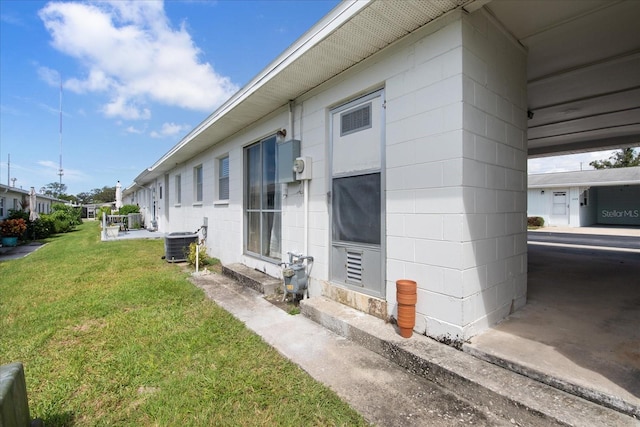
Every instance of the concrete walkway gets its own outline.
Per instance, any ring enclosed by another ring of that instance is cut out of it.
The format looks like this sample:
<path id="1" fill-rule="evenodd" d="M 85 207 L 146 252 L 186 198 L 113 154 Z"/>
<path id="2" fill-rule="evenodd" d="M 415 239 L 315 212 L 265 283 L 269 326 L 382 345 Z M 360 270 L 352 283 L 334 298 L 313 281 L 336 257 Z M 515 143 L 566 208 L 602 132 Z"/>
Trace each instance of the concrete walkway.
<path id="1" fill-rule="evenodd" d="M 315 297 L 301 302 L 303 315 L 291 316 L 265 300 L 262 294 L 227 277 L 215 274 L 195 275 L 191 280 L 205 291 L 206 295 L 245 324 L 281 353 L 308 372 L 312 377 L 328 386 L 373 424 L 383 426 L 442 426 L 467 425 L 502 426 L 547 426 L 551 425 L 630 426 L 637 425 L 637 420 L 569 394 L 416 334 L 410 339 L 401 338 L 393 325 L 322 297 Z"/>
<path id="2" fill-rule="evenodd" d="M 0 247 L 0 262 L 10 260 L 22 258 L 34 252 L 44 246 L 42 243 L 36 242 L 32 242 L 30 243 L 24 244 L 13 247 Z"/>

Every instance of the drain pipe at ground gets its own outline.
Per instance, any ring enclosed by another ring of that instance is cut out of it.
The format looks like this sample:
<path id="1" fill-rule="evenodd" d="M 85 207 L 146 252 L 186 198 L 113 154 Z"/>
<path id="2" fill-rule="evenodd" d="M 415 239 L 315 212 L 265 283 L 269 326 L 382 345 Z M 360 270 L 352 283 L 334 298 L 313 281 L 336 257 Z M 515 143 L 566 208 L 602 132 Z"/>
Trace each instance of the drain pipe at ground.
<path id="1" fill-rule="evenodd" d="M 199 270 L 199 258 L 200 246 L 200 242 L 199 240 L 196 246 L 196 254 L 195 269 L 195 273 L 198 274 Z"/>

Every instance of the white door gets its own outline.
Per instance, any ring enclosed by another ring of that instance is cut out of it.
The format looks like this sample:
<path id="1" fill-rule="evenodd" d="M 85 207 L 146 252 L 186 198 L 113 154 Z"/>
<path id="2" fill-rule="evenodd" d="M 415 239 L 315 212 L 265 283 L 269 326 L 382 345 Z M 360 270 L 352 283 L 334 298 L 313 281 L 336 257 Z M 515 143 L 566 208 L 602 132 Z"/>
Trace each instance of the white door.
<path id="1" fill-rule="evenodd" d="M 384 297 L 384 226 L 383 155 L 383 92 L 379 91 L 332 110 L 331 115 L 331 264 L 331 281 L 372 296 Z"/>
<path id="2" fill-rule="evenodd" d="M 566 190 L 562 191 L 554 191 L 552 201 L 551 221 L 551 225 L 559 226 L 562 225 L 569 225 L 569 203 Z"/>

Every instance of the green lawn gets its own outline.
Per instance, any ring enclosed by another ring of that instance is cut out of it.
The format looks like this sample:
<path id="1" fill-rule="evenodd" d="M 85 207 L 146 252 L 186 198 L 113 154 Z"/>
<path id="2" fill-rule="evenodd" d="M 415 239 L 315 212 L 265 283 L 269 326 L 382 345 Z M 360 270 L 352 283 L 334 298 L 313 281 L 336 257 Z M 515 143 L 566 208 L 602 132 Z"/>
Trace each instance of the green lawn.
<path id="1" fill-rule="evenodd" d="M 31 416 L 43 419 L 46 426 L 83 425 L 187 426 L 226 425 L 230 426 L 251 425 L 365 425 L 363 419 L 329 390 L 279 354 L 225 311 L 206 299 L 202 291 L 192 285 L 179 267 L 161 260 L 164 249 L 162 240 L 139 240 L 100 242 L 98 224 L 91 221 L 79 227 L 78 231 L 50 239 L 47 245 L 24 259 L 0 262 L 0 365 L 20 361 L 25 365 Z"/>

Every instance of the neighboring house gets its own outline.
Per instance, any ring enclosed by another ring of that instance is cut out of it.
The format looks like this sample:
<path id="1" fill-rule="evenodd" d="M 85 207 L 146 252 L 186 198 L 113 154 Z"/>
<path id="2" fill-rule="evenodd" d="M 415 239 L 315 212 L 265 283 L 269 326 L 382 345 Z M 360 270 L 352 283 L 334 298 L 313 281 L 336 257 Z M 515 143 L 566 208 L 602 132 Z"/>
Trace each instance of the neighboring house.
<path id="1" fill-rule="evenodd" d="M 114 209 L 115 205 L 114 201 L 109 203 L 100 203 L 86 204 L 82 205 L 82 212 L 83 218 L 100 220 L 100 218 L 96 218 L 96 215 L 100 208 L 104 207 L 108 207 Z"/>
<path id="2" fill-rule="evenodd" d="M 29 199 L 29 191 L 5 185 L 0 184 L 0 220 L 7 218 L 11 210 L 22 210 L 29 211 L 29 208 L 22 209 L 27 206 Z M 65 203 L 65 201 L 49 196 L 41 194 L 36 195 L 37 206 L 35 206 L 35 211 L 41 214 L 46 214 L 50 213 L 52 204 L 57 203 Z"/>
<path id="3" fill-rule="evenodd" d="M 527 152 L 533 148 L 526 135 L 533 113 L 528 111 L 528 61 L 532 58 L 523 45 L 543 39 L 520 41 L 511 34 L 530 31 L 519 23 L 523 13 L 535 13 L 545 32 L 555 27 L 543 23 L 555 15 L 540 8 L 556 8 L 557 2 L 528 3 L 515 9 L 500 1 L 483 8 L 487 1 L 342 2 L 251 81 L 149 168 L 141 172 L 123 193 L 124 204 L 139 204 L 149 226 L 163 232 L 192 232 L 206 224 L 206 251 L 226 264 L 240 263 L 281 278 L 281 263 L 290 251 L 315 257 L 309 286 L 311 296 L 323 295 L 385 319 L 396 314 L 395 280 L 408 278 L 418 282 L 416 331 L 434 337 L 470 338 L 526 304 L 527 278 Z M 536 155 L 560 142 L 579 147 L 577 129 L 570 135 L 560 129 L 551 142 L 546 139 L 558 125 L 552 124 L 536 136 Z M 560 105 L 558 79 L 536 82 L 535 89 L 554 95 L 554 105 Z M 547 57 L 538 54 L 532 62 L 537 73 L 551 73 Z M 545 52 L 574 45 L 552 41 L 534 46 Z M 571 91 L 593 89 L 593 84 L 575 84 Z M 564 91 L 574 99 L 587 99 L 587 95 Z M 495 17 L 511 18 L 509 30 Z M 546 120 L 542 105 L 534 120 Z M 627 48 L 628 37 L 615 46 Z"/>
<path id="4" fill-rule="evenodd" d="M 609 169 L 528 175 L 528 215 L 543 217 L 547 226 L 564 226 L 577 227 L 593 225 L 621 225 L 640 226 L 640 167 L 629 167 Z"/>

